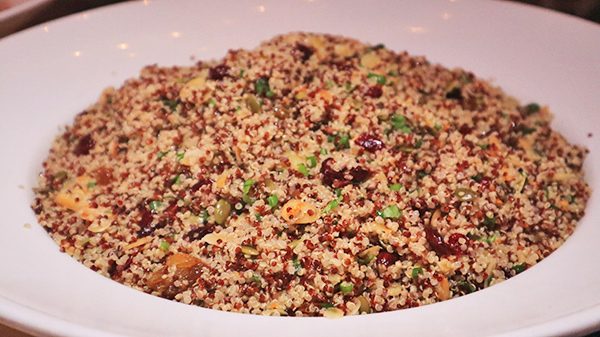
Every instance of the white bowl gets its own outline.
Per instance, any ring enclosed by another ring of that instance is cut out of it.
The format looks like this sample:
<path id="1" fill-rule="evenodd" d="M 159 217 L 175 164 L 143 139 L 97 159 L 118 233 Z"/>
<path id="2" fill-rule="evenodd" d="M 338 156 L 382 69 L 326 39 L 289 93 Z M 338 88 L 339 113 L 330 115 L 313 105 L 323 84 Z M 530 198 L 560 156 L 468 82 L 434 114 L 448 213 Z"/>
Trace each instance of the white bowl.
<path id="1" fill-rule="evenodd" d="M 74 336 L 249 336 L 260 335 L 313 336 L 345 335 L 350 336 L 457 336 L 512 335 L 522 336 L 580 334 L 600 327 L 600 197 L 600 130 L 600 26 L 565 15 L 506 2 L 453 0 L 447 1 L 280 1 L 270 0 L 234 2 L 182 0 L 126 3 L 79 14 L 18 33 L 0 41 L 0 307 L 0 321 L 36 334 Z M 374 44 L 382 43 L 394 51 L 408 50 L 412 55 L 426 55 L 430 61 L 450 67 L 460 66 L 502 87 L 506 92 L 524 101 L 549 105 L 556 116 L 554 126 L 572 142 L 587 146 L 591 151 L 586 161 L 587 180 L 594 190 L 585 215 L 572 237 L 552 255 L 523 274 L 485 290 L 438 304 L 407 310 L 332 320 L 321 318 L 280 318 L 235 314 L 184 305 L 138 292 L 96 274 L 62 252 L 38 224 L 29 206 L 42 162 L 60 126 L 71 122 L 76 114 L 95 101 L 104 86 L 119 86 L 126 78 L 134 77 L 144 64 L 181 65 L 224 56 L 228 49 L 256 47 L 260 41 L 291 31 L 307 31 L 340 34 Z"/>

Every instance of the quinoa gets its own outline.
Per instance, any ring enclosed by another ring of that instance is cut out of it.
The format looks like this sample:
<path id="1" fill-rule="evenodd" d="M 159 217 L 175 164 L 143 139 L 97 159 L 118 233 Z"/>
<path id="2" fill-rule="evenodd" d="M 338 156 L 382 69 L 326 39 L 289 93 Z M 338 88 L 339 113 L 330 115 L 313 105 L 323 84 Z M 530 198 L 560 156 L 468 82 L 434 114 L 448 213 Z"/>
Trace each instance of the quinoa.
<path id="1" fill-rule="evenodd" d="M 548 108 L 534 104 L 523 105 L 494 86 L 461 69 L 450 70 L 419 57 L 343 37 L 317 34 L 295 33 L 276 37 L 253 50 L 232 50 L 220 61 L 201 62 L 189 67 L 145 66 L 139 77 L 127 80 L 121 88 L 106 88 L 96 103 L 78 115 L 55 140 L 43 168 L 32 207 L 39 221 L 62 250 L 96 272 L 135 289 L 183 303 L 227 311 L 268 315 L 335 317 L 410 308 L 447 300 L 492 286 L 526 270 L 556 250 L 574 230 L 591 192 L 581 170 L 587 149 L 569 143 L 549 126 L 552 118 Z"/>

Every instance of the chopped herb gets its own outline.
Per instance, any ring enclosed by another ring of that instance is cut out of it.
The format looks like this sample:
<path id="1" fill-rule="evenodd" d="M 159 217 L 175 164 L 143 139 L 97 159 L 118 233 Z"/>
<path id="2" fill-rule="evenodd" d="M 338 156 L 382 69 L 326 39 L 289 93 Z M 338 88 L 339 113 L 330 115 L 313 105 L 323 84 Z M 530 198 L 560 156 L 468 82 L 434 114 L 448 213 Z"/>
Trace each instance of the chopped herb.
<path id="1" fill-rule="evenodd" d="M 271 90 L 267 81 L 263 78 L 259 78 L 256 82 L 255 86 L 255 90 L 257 94 L 264 97 L 271 98 L 275 93 L 271 91 Z"/>
<path id="2" fill-rule="evenodd" d="M 537 129 L 533 128 L 531 128 L 523 127 L 521 130 L 522 135 L 528 135 L 533 133 L 537 131 Z"/>
<path id="3" fill-rule="evenodd" d="M 211 105 L 215 107 L 217 106 L 217 103 L 213 100 L 212 99 L 208 101 L 208 104 Z"/>
<path id="4" fill-rule="evenodd" d="M 269 204 L 271 208 L 273 208 L 278 204 L 279 200 L 278 196 L 276 195 L 272 195 L 268 197 L 267 198 L 268 204 Z"/>
<path id="5" fill-rule="evenodd" d="M 421 267 L 417 267 L 412 269 L 412 277 L 413 279 L 417 279 L 419 274 L 423 275 L 424 273 L 423 269 Z"/>
<path id="6" fill-rule="evenodd" d="M 253 179 L 249 179 L 244 182 L 243 189 L 243 193 L 244 195 L 248 195 L 253 184 L 254 185 L 256 183 Z"/>
<path id="7" fill-rule="evenodd" d="M 439 131 L 443 129 L 444 128 L 440 125 L 436 123 L 434 126 L 434 129 L 437 131 Z"/>
<path id="8" fill-rule="evenodd" d="M 375 257 L 375 255 L 371 255 L 367 258 L 363 259 L 359 259 L 356 261 L 360 264 L 366 265 L 367 264 L 372 261 Z"/>
<path id="9" fill-rule="evenodd" d="M 334 189 L 336 190 L 334 191 L 337 197 L 341 197 L 342 188 L 341 190 L 341 188 L 336 188 L 338 189 Z"/>
<path id="10" fill-rule="evenodd" d="M 304 164 L 300 163 L 298 165 L 297 163 L 298 171 L 301 173 L 308 178 L 309 174 L 307 167 Z"/>
<path id="11" fill-rule="evenodd" d="M 327 81 L 325 82 L 326 88 L 326 89 L 330 89 L 333 88 L 334 84 L 332 81 Z"/>
<path id="12" fill-rule="evenodd" d="M 161 242 L 160 246 L 160 250 L 164 250 L 162 251 L 167 252 L 170 246 L 169 242 L 165 241 Z"/>
<path id="13" fill-rule="evenodd" d="M 253 275 L 252 278 L 253 281 L 259 284 L 261 284 L 261 280 L 260 277 L 256 276 L 258 275 Z"/>
<path id="14" fill-rule="evenodd" d="M 353 292 L 353 284 L 345 281 L 340 284 L 340 288 L 341 292 L 345 293 L 349 293 Z"/>
<path id="15" fill-rule="evenodd" d="M 383 85 L 385 85 L 387 81 L 386 77 L 382 75 L 380 75 L 373 73 L 369 73 L 367 76 L 368 79 L 375 78 L 377 83 Z"/>
<path id="16" fill-rule="evenodd" d="M 416 149 L 420 149 L 422 145 L 423 140 L 424 139 L 420 138 L 415 142 L 415 144 L 414 148 Z"/>
<path id="17" fill-rule="evenodd" d="M 394 130 L 398 130 L 402 132 L 403 133 L 411 133 L 412 129 L 406 125 L 406 119 L 404 116 L 397 114 L 393 114 L 391 120 L 391 124 Z"/>
<path id="18" fill-rule="evenodd" d="M 350 90 L 352 86 L 351 87 L 351 83 L 347 82 L 345 84 L 344 82 L 344 87 L 346 90 Z"/>
<path id="19" fill-rule="evenodd" d="M 313 168 L 316 167 L 317 163 L 316 157 L 312 156 L 308 157 L 307 156 L 308 166 L 309 168 Z"/>
<path id="20" fill-rule="evenodd" d="M 489 144 L 481 144 L 483 145 L 479 145 L 479 146 L 482 150 L 486 150 L 489 146 Z"/>
<path id="21" fill-rule="evenodd" d="M 494 229 L 496 226 L 496 222 L 497 218 L 495 217 L 489 217 L 485 216 L 483 221 L 484 225 L 490 229 Z"/>
<path id="22" fill-rule="evenodd" d="M 170 108 L 170 110 L 175 111 L 178 105 L 180 103 L 174 100 L 168 99 L 162 99 L 162 103 L 166 106 Z"/>
<path id="23" fill-rule="evenodd" d="M 350 147 L 350 137 L 347 135 L 340 134 L 337 134 L 333 135 L 329 135 L 328 138 L 328 142 L 332 143 L 334 144 L 336 149 L 340 150 L 341 149 L 349 149 Z"/>
<path id="24" fill-rule="evenodd" d="M 495 232 L 493 235 L 485 240 L 486 242 L 490 243 L 494 242 L 499 235 L 499 232 Z"/>
<path id="25" fill-rule="evenodd" d="M 372 51 L 382 49 L 386 48 L 385 47 L 385 45 L 380 43 L 378 44 L 377 44 L 368 48 L 367 47 L 367 51 Z"/>
<path id="26" fill-rule="evenodd" d="M 382 210 L 377 210 L 376 213 L 377 215 L 382 217 L 385 218 L 398 218 L 402 216 L 402 212 L 398 207 L 394 205 L 391 205 Z"/>
<path id="27" fill-rule="evenodd" d="M 329 303 L 320 303 L 321 307 L 326 308 L 333 308 L 334 306 L 333 304 Z"/>
<path id="28" fill-rule="evenodd" d="M 540 111 L 540 106 L 536 103 L 530 103 L 524 107 L 524 110 L 526 115 L 530 115 L 536 113 Z"/>
<path id="29" fill-rule="evenodd" d="M 485 284 L 486 287 L 490 286 L 491 282 L 493 279 L 493 274 L 491 275 L 486 279 Z"/>
<path id="30" fill-rule="evenodd" d="M 241 69 L 239 73 L 239 77 L 241 78 L 245 77 L 244 76 L 245 69 Z"/>
<path id="31" fill-rule="evenodd" d="M 505 113 L 501 113 L 500 117 L 501 115 L 501 118 L 507 118 L 508 116 L 509 115 Z"/>
<path id="32" fill-rule="evenodd" d="M 391 70 L 387 72 L 388 76 L 394 77 L 398 77 L 400 76 L 398 72 Z"/>
<path id="33" fill-rule="evenodd" d="M 257 221 L 261 222 L 262 220 L 262 214 L 258 213 L 256 213 L 255 216 Z"/>
<path id="34" fill-rule="evenodd" d="M 207 211 L 205 208 L 203 215 L 203 223 L 206 223 L 209 217 L 208 209 Z"/>
<path id="35" fill-rule="evenodd" d="M 151 201 L 149 204 L 150 209 L 151 211 L 155 211 L 163 204 L 159 201 Z"/>
<path id="36" fill-rule="evenodd" d="M 88 188 L 94 188 L 96 186 L 96 182 L 89 182 L 87 185 Z"/>
<path id="37" fill-rule="evenodd" d="M 81 245 L 84 245 L 90 241 L 90 238 L 85 238 L 81 243 Z"/>
<path id="38" fill-rule="evenodd" d="M 170 182 L 171 185 L 179 184 L 181 180 L 181 175 L 177 175 L 171 179 Z"/>
<path id="39" fill-rule="evenodd" d="M 512 269 L 514 270 L 516 274 L 518 274 L 524 271 L 526 263 L 521 263 L 523 264 L 515 265 L 510 269 Z"/>
<path id="40" fill-rule="evenodd" d="M 457 282 L 456 286 L 466 289 L 467 294 L 468 293 L 472 293 L 476 290 L 474 286 L 468 282 L 464 281 Z"/>
<path id="41" fill-rule="evenodd" d="M 328 204 L 322 211 L 322 213 L 325 213 L 335 208 L 339 205 L 338 199 L 335 199 L 328 203 Z"/>
<path id="42" fill-rule="evenodd" d="M 184 158 L 185 152 L 179 153 L 176 152 L 176 155 L 177 161 L 181 161 Z"/>
<path id="43" fill-rule="evenodd" d="M 157 156 L 158 159 L 160 159 L 166 155 L 166 154 L 170 152 L 170 150 L 169 150 L 162 152 L 163 151 L 158 151 Z"/>
<path id="44" fill-rule="evenodd" d="M 295 269 L 295 273 L 297 273 L 301 268 L 301 264 L 298 259 L 297 257 L 293 259 L 292 264 Z"/>
<path id="45" fill-rule="evenodd" d="M 417 177 L 419 180 L 424 178 L 425 177 L 429 175 L 425 170 L 419 170 L 417 173 Z"/>
<path id="46" fill-rule="evenodd" d="M 319 151 L 320 156 L 321 155 L 327 155 L 328 153 L 327 149 L 323 148 Z"/>
<path id="47" fill-rule="evenodd" d="M 470 239 L 478 241 L 481 241 L 482 238 L 479 236 L 471 233 L 467 233 L 467 237 Z"/>
<path id="48" fill-rule="evenodd" d="M 396 191 L 400 191 L 402 187 L 402 184 L 398 183 L 394 183 L 396 184 L 388 185 L 388 186 L 391 190 Z"/>

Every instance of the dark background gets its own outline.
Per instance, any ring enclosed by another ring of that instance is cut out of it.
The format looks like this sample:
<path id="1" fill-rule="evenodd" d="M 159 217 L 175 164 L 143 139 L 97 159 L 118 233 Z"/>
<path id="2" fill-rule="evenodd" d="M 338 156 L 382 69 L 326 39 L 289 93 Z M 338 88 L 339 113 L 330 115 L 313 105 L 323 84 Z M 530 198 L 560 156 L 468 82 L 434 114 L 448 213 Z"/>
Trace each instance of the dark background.
<path id="1" fill-rule="evenodd" d="M 40 23 L 71 14 L 90 9 L 115 3 L 124 2 L 124 0 L 57 0 L 52 3 L 39 15 L 34 18 L 29 19 L 19 27 L 15 31 L 21 30 Z M 579 17 L 593 22 L 600 23 L 600 0 L 506 0 L 504 1 L 520 2 L 550 9 Z M 0 336 L 5 337 L 29 337 L 30 335 L 22 333 L 0 324 Z M 596 332 L 586 337 L 600 337 L 600 332 Z"/>

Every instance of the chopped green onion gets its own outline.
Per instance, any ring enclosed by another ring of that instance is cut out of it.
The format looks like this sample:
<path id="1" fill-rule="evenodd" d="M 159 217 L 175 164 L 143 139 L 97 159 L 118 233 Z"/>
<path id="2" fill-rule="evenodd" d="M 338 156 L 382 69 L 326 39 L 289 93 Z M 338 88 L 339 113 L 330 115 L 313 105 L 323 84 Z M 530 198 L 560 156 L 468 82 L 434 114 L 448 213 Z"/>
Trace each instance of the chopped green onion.
<path id="1" fill-rule="evenodd" d="M 239 73 L 239 77 L 241 78 L 245 77 L 244 76 L 245 69 L 241 69 Z"/>
<path id="2" fill-rule="evenodd" d="M 157 156 L 158 159 L 160 159 L 165 156 L 169 151 L 170 153 L 170 150 L 169 150 L 162 152 L 163 151 L 158 151 Z"/>
<path id="3" fill-rule="evenodd" d="M 512 269 L 514 270 L 516 274 L 518 274 L 524 271 L 526 263 L 521 263 L 523 264 L 515 265 L 510 269 Z"/>
<path id="4" fill-rule="evenodd" d="M 271 208 L 273 208 L 278 204 L 279 200 L 278 196 L 276 195 L 272 195 L 268 197 L 267 198 L 268 204 L 269 204 Z"/>
<path id="5" fill-rule="evenodd" d="M 342 189 L 340 188 L 336 189 L 334 190 L 336 191 L 334 191 L 337 197 L 341 197 L 341 195 Z"/>
<path id="6" fill-rule="evenodd" d="M 400 76 L 398 72 L 391 70 L 387 72 L 388 76 L 394 77 L 398 77 Z"/>
<path id="7" fill-rule="evenodd" d="M 320 156 L 321 155 L 327 155 L 328 153 L 327 149 L 323 148 L 319 151 Z"/>
<path id="8" fill-rule="evenodd" d="M 165 241 L 162 241 L 160 245 L 160 249 L 164 251 L 165 252 L 167 252 L 170 246 L 169 242 Z"/>
<path id="9" fill-rule="evenodd" d="M 329 303 L 320 303 L 321 307 L 326 308 L 333 308 L 334 306 L 333 304 Z"/>
<path id="10" fill-rule="evenodd" d="M 151 211 L 155 211 L 163 204 L 159 201 L 151 201 L 149 204 L 149 206 L 151 210 Z"/>
<path id="11" fill-rule="evenodd" d="M 300 163 L 298 165 L 297 163 L 298 171 L 301 173 L 308 178 L 309 174 L 308 170 L 304 164 Z"/>
<path id="12" fill-rule="evenodd" d="M 89 182 L 87 185 L 88 188 L 94 188 L 96 186 L 96 182 Z"/>
<path id="13" fill-rule="evenodd" d="M 208 104 L 211 105 L 215 107 L 217 106 L 217 103 L 213 100 L 212 99 L 208 101 Z"/>
<path id="14" fill-rule="evenodd" d="M 208 209 L 207 211 L 205 208 L 203 215 L 203 223 L 206 223 L 209 217 Z"/>
<path id="15" fill-rule="evenodd" d="M 380 43 L 378 44 L 377 44 L 368 48 L 367 47 L 367 51 L 371 51 L 375 50 L 384 49 L 385 47 L 385 45 Z"/>
<path id="16" fill-rule="evenodd" d="M 394 183 L 396 184 L 388 185 L 388 186 L 391 190 L 396 191 L 400 191 L 402 187 L 402 184 L 398 183 Z"/>
<path id="17" fill-rule="evenodd" d="M 258 95 L 269 98 L 273 96 L 274 96 L 275 93 L 271 91 L 268 81 L 263 78 L 259 78 L 256 82 L 255 86 L 255 90 Z"/>
<path id="18" fill-rule="evenodd" d="M 417 149 L 421 148 L 423 140 L 424 139 L 420 138 L 415 142 L 414 148 Z"/>
<path id="19" fill-rule="evenodd" d="M 423 269 L 421 267 L 417 267 L 412 269 L 412 277 L 413 279 L 417 279 L 419 274 L 423 275 L 424 273 Z"/>
<path id="20" fill-rule="evenodd" d="M 162 102 L 164 105 L 170 108 L 170 110 L 175 111 L 179 103 L 180 102 L 174 101 L 176 100 L 167 99 L 163 99 Z"/>
<path id="21" fill-rule="evenodd" d="M 486 150 L 489 146 L 489 144 L 481 144 L 483 145 L 479 145 L 479 146 L 482 150 Z"/>
<path id="22" fill-rule="evenodd" d="M 185 152 L 179 153 L 176 152 L 176 155 L 177 161 L 181 161 L 184 158 Z"/>
<path id="23" fill-rule="evenodd" d="M 483 222 L 486 227 L 490 229 L 494 229 L 496 226 L 496 222 L 497 218 L 495 217 L 489 217 L 485 216 Z"/>
<path id="24" fill-rule="evenodd" d="M 260 277 L 256 276 L 258 275 L 253 275 L 252 277 L 253 281 L 260 284 L 261 282 Z"/>
<path id="25" fill-rule="evenodd" d="M 325 213 L 335 208 L 339 205 L 339 203 L 337 199 L 335 199 L 328 203 L 328 204 L 322 211 L 322 213 Z"/>
<path id="26" fill-rule="evenodd" d="M 244 195 L 248 195 L 253 184 L 254 186 L 255 182 L 253 179 L 249 179 L 244 182 L 243 189 L 243 193 Z"/>
<path id="27" fill-rule="evenodd" d="M 326 89 L 331 89 L 334 85 L 335 84 L 331 81 L 326 81 L 325 84 L 326 85 Z"/>
<path id="28" fill-rule="evenodd" d="M 358 259 L 358 263 L 361 264 L 365 265 L 372 261 L 375 257 L 375 255 L 371 255 L 367 258 L 363 259 Z"/>
<path id="29" fill-rule="evenodd" d="M 349 293 L 353 292 L 353 284 L 345 281 L 340 284 L 340 288 L 341 292 L 345 293 Z"/>
<path id="30" fill-rule="evenodd" d="M 527 105 L 524 108 L 526 115 L 530 115 L 536 113 L 540 111 L 540 106 L 536 103 L 531 103 Z"/>
<path id="31" fill-rule="evenodd" d="M 332 135 L 328 136 L 328 142 L 332 143 L 334 144 L 336 149 L 340 150 L 341 149 L 349 149 L 350 147 L 350 138 L 348 135 L 338 134 L 334 134 L 336 135 Z"/>
<path id="32" fill-rule="evenodd" d="M 308 157 L 307 156 L 308 166 L 309 168 L 313 168 L 316 167 L 317 163 L 316 157 L 312 156 Z"/>
<path id="33" fill-rule="evenodd" d="M 344 82 L 344 87 L 346 90 L 350 90 L 351 88 L 351 83 L 347 82 L 345 84 Z"/>
<path id="34" fill-rule="evenodd" d="M 262 214 L 258 213 L 256 213 L 255 216 L 257 221 L 262 222 Z"/>
<path id="35" fill-rule="evenodd" d="M 293 259 L 292 264 L 295 269 L 295 273 L 297 273 L 302 267 L 301 268 L 301 263 L 299 261 L 297 257 Z"/>
<path id="36" fill-rule="evenodd" d="M 181 180 L 181 175 L 177 175 L 170 180 L 171 185 L 173 185 L 178 184 Z"/>
<path id="37" fill-rule="evenodd" d="M 412 129 L 406 125 L 406 117 L 403 116 L 398 114 L 393 114 L 391 120 L 391 124 L 394 129 L 394 130 L 398 130 L 402 132 L 403 133 L 411 133 Z"/>
<path id="38" fill-rule="evenodd" d="M 528 135 L 533 133 L 537 131 L 537 129 L 533 128 L 531 128 L 523 127 L 521 130 L 522 135 Z"/>
<path id="39" fill-rule="evenodd" d="M 499 232 L 495 232 L 492 236 L 487 239 L 486 238 L 486 242 L 490 243 L 494 242 L 499 235 Z"/>
<path id="40" fill-rule="evenodd" d="M 385 76 L 372 73 L 369 73 L 367 76 L 367 78 L 375 78 L 378 84 L 385 85 L 387 80 Z"/>
<path id="41" fill-rule="evenodd" d="M 376 211 L 377 215 L 382 217 L 385 218 L 398 218 L 402 216 L 402 212 L 398 207 L 394 205 L 391 205 L 382 210 L 378 210 Z"/>

